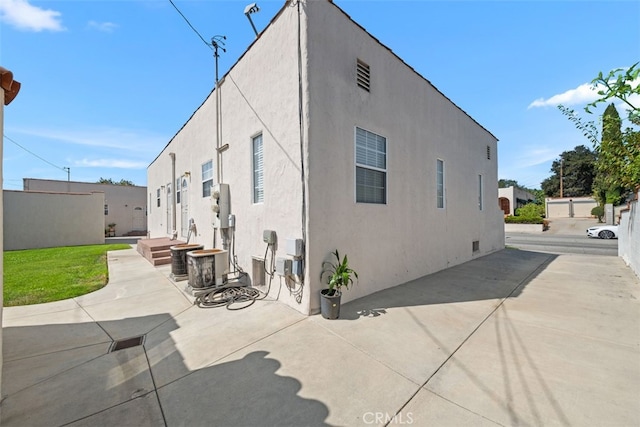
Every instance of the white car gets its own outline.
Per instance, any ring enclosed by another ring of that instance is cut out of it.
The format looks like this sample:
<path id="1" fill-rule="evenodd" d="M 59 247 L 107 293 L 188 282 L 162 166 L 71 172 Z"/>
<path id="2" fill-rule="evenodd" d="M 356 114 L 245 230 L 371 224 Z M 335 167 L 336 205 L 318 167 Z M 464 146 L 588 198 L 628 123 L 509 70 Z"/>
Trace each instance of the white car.
<path id="1" fill-rule="evenodd" d="M 586 232 L 587 232 L 587 237 L 597 237 L 603 239 L 609 239 L 618 238 L 618 225 L 603 225 L 601 226 L 597 226 L 588 228 Z"/>

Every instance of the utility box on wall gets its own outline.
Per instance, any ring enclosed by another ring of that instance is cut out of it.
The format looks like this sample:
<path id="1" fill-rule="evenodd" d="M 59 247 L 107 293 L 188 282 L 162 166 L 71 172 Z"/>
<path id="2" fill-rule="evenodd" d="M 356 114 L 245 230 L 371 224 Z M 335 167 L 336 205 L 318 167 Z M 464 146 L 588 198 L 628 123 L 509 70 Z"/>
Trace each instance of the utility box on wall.
<path id="1" fill-rule="evenodd" d="M 229 228 L 230 201 L 229 198 L 229 184 L 215 184 L 212 189 L 211 196 L 212 200 L 213 222 L 213 226 L 216 228 Z"/>

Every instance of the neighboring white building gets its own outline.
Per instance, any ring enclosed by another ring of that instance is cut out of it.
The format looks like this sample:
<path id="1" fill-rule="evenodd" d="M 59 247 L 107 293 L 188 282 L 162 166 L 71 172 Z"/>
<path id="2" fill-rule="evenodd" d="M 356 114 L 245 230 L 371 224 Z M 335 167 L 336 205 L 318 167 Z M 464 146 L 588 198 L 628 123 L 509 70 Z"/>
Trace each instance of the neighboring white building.
<path id="1" fill-rule="evenodd" d="M 96 183 L 28 178 L 23 178 L 23 191 L 29 191 L 67 193 L 81 193 L 104 192 L 104 225 L 105 229 L 110 224 L 115 224 L 115 236 L 122 236 L 131 234 L 140 235 L 146 235 L 147 221 L 146 215 L 147 211 L 146 200 L 147 187 L 139 186 L 130 186 Z"/>
<path id="2" fill-rule="evenodd" d="M 503 211 L 505 215 L 515 215 L 515 210 L 527 204 L 535 201 L 535 196 L 531 193 L 511 185 L 510 187 L 498 189 L 499 205 L 501 210 Z"/>
<path id="3" fill-rule="evenodd" d="M 343 302 L 391 287 L 504 248 L 503 217 L 497 205 L 497 139 L 330 1 L 303 1 L 287 3 L 220 82 L 218 90 L 214 90 L 148 167 L 149 227 L 150 237 L 171 236 L 176 229 L 179 238 L 186 239 L 191 218 L 197 229 L 190 241 L 220 248 L 222 237 L 235 239 L 229 248 L 254 285 L 262 284 L 262 259 L 268 267 L 272 257 L 290 259 L 288 238 L 303 240 L 304 272 L 299 276 L 274 276 L 269 294 L 307 315 L 319 311 L 319 291 L 327 286 L 320 281 L 321 265 L 335 248 L 349 257 L 350 264 L 359 274 L 359 282 L 343 295 Z M 215 215 L 212 211 L 212 185 L 221 183 L 229 185 L 229 211 L 235 218 L 234 228 L 214 229 Z M 275 230 L 278 242 L 273 255 L 263 240 L 264 230 Z"/>

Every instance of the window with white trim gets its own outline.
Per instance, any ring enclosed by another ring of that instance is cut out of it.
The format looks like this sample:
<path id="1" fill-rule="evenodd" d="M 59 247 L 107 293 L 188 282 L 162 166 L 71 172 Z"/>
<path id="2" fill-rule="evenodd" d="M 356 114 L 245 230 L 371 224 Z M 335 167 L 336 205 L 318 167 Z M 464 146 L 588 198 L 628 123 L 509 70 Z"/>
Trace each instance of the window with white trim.
<path id="1" fill-rule="evenodd" d="M 201 166 L 202 171 L 202 197 L 211 197 L 211 191 L 213 183 L 213 164 L 212 160 L 210 160 Z"/>
<path id="2" fill-rule="evenodd" d="M 160 207 L 161 205 L 161 190 L 162 189 L 158 188 L 156 194 L 157 207 Z"/>
<path id="3" fill-rule="evenodd" d="M 181 178 L 178 178 L 177 177 L 175 186 L 176 190 L 176 203 L 178 204 L 180 203 L 181 189 Z"/>
<path id="4" fill-rule="evenodd" d="M 480 173 L 478 176 L 478 202 L 479 210 L 482 211 L 483 209 L 483 177 Z"/>
<path id="5" fill-rule="evenodd" d="M 356 127 L 355 144 L 356 199 L 356 203 L 363 203 L 386 204 L 386 184 L 387 172 L 386 163 L 387 149 L 386 138 L 360 128 Z"/>
<path id="6" fill-rule="evenodd" d="M 252 138 L 253 168 L 253 203 L 260 203 L 264 202 L 264 172 L 263 149 L 263 140 L 262 133 Z"/>
<path id="7" fill-rule="evenodd" d="M 437 169 L 436 167 L 437 175 L 436 179 L 437 185 L 437 208 L 441 209 L 445 209 L 445 182 L 444 161 L 440 159 L 437 159 Z"/>

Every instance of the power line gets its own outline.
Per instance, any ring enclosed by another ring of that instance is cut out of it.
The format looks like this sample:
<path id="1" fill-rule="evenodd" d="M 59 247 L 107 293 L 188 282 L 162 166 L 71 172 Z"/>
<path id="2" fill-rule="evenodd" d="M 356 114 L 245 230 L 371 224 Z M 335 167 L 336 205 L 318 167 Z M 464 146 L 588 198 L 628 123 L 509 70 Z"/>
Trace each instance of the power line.
<path id="1" fill-rule="evenodd" d="M 205 45 L 211 49 L 213 49 L 212 47 L 193 26 L 186 17 L 178 8 L 173 2 L 172 0 L 168 0 L 175 9 L 182 17 L 192 30 L 195 32 Z"/>
<path id="2" fill-rule="evenodd" d="M 67 172 L 68 168 L 62 167 L 60 167 L 52 163 L 38 155 L 29 150 L 10 138 L 4 134 L 3 133 L 3 137 L 17 146 L 35 157 L 52 166 L 65 172 Z"/>

